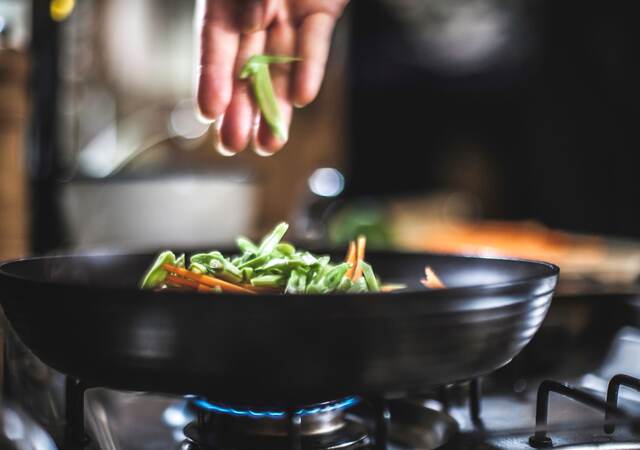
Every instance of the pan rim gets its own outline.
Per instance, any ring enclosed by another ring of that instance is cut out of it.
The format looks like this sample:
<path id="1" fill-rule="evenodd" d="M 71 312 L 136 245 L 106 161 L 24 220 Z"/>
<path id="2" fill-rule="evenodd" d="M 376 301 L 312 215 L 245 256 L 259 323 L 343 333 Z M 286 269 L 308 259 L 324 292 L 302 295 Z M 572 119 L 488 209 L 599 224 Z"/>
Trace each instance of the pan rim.
<path id="1" fill-rule="evenodd" d="M 427 295 L 434 300 L 438 298 L 464 297 L 468 294 L 478 295 L 480 293 L 488 294 L 546 279 L 558 278 L 561 268 L 555 264 L 544 261 L 512 257 L 494 256 L 488 256 L 466 253 L 418 252 L 391 250 L 370 251 L 373 255 L 392 255 L 396 257 L 438 257 L 513 263 L 521 263 L 538 266 L 543 269 L 540 274 L 522 277 L 511 280 L 491 283 L 452 287 L 434 290 L 411 290 L 403 292 L 386 292 L 353 294 L 339 293 L 321 295 L 329 301 L 340 301 L 346 299 L 364 298 L 368 300 L 375 299 L 379 301 L 384 299 L 413 298 L 418 294 L 422 297 Z M 33 283 L 39 285 L 69 289 L 99 289 L 111 293 L 131 293 L 138 292 L 143 296 L 151 295 L 158 298 L 197 298 L 208 297 L 213 294 L 197 292 L 185 292 L 157 293 L 131 288 L 127 288 L 98 284 L 92 286 L 71 282 L 43 280 L 19 275 L 7 270 L 11 266 L 31 261 L 91 257 L 153 257 L 154 253 L 144 252 L 129 253 L 104 251 L 100 252 L 61 253 L 50 255 L 39 255 L 23 257 L 4 261 L 0 261 L 0 277 L 23 283 Z M 264 294 L 252 295 L 229 293 L 221 293 L 215 295 L 216 300 L 239 299 L 278 299 L 287 298 L 297 302 L 303 299 L 317 298 L 317 295 L 297 294 Z M 535 294 L 544 295 L 554 291 L 555 285 L 548 290 Z"/>

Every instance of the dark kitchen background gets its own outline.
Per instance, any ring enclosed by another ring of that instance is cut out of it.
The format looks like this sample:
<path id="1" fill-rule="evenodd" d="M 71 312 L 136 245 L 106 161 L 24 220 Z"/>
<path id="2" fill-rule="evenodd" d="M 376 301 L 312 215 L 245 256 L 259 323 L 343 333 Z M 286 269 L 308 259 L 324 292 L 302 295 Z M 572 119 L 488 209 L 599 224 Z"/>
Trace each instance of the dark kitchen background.
<path id="1" fill-rule="evenodd" d="M 433 191 L 444 188 L 469 192 L 478 199 L 485 216 L 520 220 L 534 218 L 550 226 L 590 232 L 639 236 L 639 209 L 630 206 L 640 192 L 635 176 L 639 137 L 636 124 L 639 98 L 637 53 L 640 40 L 632 3 L 517 1 L 390 1 L 353 3 L 352 8 L 352 35 L 350 99 L 351 163 L 350 191 L 361 195 Z"/>
<path id="2" fill-rule="evenodd" d="M 237 234 L 257 237 L 282 219 L 291 223 L 291 238 L 315 246 L 339 246 L 363 231 L 370 247 L 524 257 L 560 264 L 562 274 L 553 306 L 542 330 L 524 354 L 498 374 L 514 376 L 506 387 L 513 396 L 537 389 L 528 379 L 547 371 L 556 379 L 566 379 L 558 367 L 569 368 L 570 375 L 589 374 L 610 348 L 613 371 L 598 374 L 604 381 L 621 372 L 637 375 L 638 330 L 623 327 L 638 325 L 640 270 L 640 185 L 638 178 L 640 75 L 637 62 L 640 46 L 635 1 L 608 2 L 532 0 L 352 0 L 336 29 L 324 84 L 316 102 L 294 114 L 289 143 L 276 155 L 265 159 L 248 150 L 230 159 L 215 152 L 215 131 L 198 120 L 193 99 L 197 41 L 193 33 L 202 1 L 146 0 L 0 0 L 0 261 L 32 254 L 154 250 L 161 248 L 213 248 L 232 243 Z M 38 391 L 29 408 L 61 420 L 63 383 L 30 357 L 28 351 L 15 342 L 11 355 L 2 356 L 4 321 L 0 320 L 0 387 L 11 371 L 13 388 Z M 119 392 L 127 414 L 112 422 L 126 434 L 144 436 L 129 397 Z M 57 398 L 41 387 L 54 385 Z M 19 369 L 2 368 L 5 360 Z"/>
<path id="3" fill-rule="evenodd" d="M 355 230 L 368 228 L 379 245 L 442 249 L 487 250 L 526 255 L 522 242 L 552 260 L 558 252 L 545 253 L 544 244 L 562 242 L 566 248 L 597 248 L 593 235 L 619 239 L 640 237 L 640 211 L 633 206 L 640 189 L 635 178 L 638 105 L 638 33 L 631 1 L 605 5 L 596 2 L 390 0 L 352 1 L 337 29 L 325 84 L 318 101 L 295 116 L 289 145 L 279 154 L 266 160 L 248 152 L 226 159 L 213 152 L 213 132 L 197 121 L 192 103 L 194 62 L 194 2 L 94 0 L 80 2 L 3 0 L 0 4 L 2 164 L 2 256 L 99 247 L 155 247 L 169 243 L 192 245 L 229 242 L 237 233 L 257 234 L 283 218 L 292 221 L 299 237 L 339 243 Z"/>
<path id="4" fill-rule="evenodd" d="M 492 237 L 507 230 L 524 239 L 570 238 L 556 230 L 629 238 L 640 237 L 640 211 L 633 206 L 640 190 L 635 175 L 636 123 L 639 96 L 636 58 L 639 39 L 631 1 L 605 5 L 596 2 L 389 0 L 352 2 L 337 29 L 327 77 L 319 100 L 295 116 L 289 145 L 275 157 L 264 159 L 247 152 L 235 158 L 222 158 L 213 151 L 212 132 L 198 122 L 193 112 L 194 2 L 94 0 L 80 2 L 3 0 L 0 7 L 2 38 L 2 192 L 3 256 L 97 247 L 153 247 L 169 243 L 193 245 L 229 242 L 236 233 L 257 234 L 283 218 L 291 221 L 301 237 L 339 242 L 356 228 L 368 227 L 380 245 L 447 248 L 505 247 Z"/>

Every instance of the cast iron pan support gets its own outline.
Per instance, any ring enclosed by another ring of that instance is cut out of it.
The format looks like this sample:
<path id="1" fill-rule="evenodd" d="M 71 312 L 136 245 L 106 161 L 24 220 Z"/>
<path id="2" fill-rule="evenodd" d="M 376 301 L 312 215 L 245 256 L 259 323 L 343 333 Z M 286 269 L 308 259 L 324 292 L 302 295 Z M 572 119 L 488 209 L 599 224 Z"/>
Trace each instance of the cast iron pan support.
<path id="1" fill-rule="evenodd" d="M 302 446 L 302 435 L 301 430 L 302 420 L 301 415 L 296 413 L 294 410 L 290 410 L 288 414 L 289 428 L 290 450 L 301 450 Z"/>
<path id="2" fill-rule="evenodd" d="M 607 402 L 590 394 L 567 385 L 551 380 L 545 380 L 539 386 L 537 395 L 536 412 L 536 431 L 534 435 L 529 438 L 529 446 L 536 448 L 548 448 L 553 446 L 553 441 L 547 434 L 548 405 L 549 401 L 549 395 L 552 391 L 577 401 L 590 407 L 604 411 L 609 416 L 626 417 L 626 414 L 618 408 L 608 404 Z"/>
<path id="3" fill-rule="evenodd" d="M 632 388 L 640 392 L 640 380 L 630 376 L 622 374 L 618 374 L 613 376 L 609 383 L 607 393 L 607 403 L 609 407 L 605 412 L 605 419 L 604 432 L 611 435 L 615 430 L 615 424 L 610 421 L 611 411 L 613 410 L 617 410 L 619 389 L 621 385 Z"/>
<path id="4" fill-rule="evenodd" d="M 471 380 L 469 385 L 470 393 L 469 399 L 470 413 L 471 418 L 474 424 L 481 424 L 481 378 L 475 378 Z"/>
<path id="5" fill-rule="evenodd" d="M 82 450 L 89 444 L 90 440 L 85 431 L 84 422 L 84 394 L 89 386 L 78 378 L 70 377 L 66 377 L 66 415 L 65 438 L 65 448 L 69 450 Z"/>
<path id="6" fill-rule="evenodd" d="M 468 383 L 469 397 L 468 405 L 470 417 L 472 421 L 476 426 L 481 427 L 483 426 L 481 416 L 481 399 L 482 391 L 481 387 L 482 379 L 479 377 L 471 379 Z M 452 402 L 451 401 L 449 393 L 449 387 L 446 385 L 442 385 L 437 388 L 436 395 L 437 400 L 441 403 L 444 411 L 449 411 Z M 459 384 L 454 384 L 453 386 L 459 386 Z"/>
<path id="7" fill-rule="evenodd" d="M 389 435 L 389 425 L 391 417 L 388 402 L 383 398 L 376 398 L 371 401 L 373 407 L 375 422 L 374 421 L 375 427 L 375 450 L 386 450 L 388 445 Z"/>

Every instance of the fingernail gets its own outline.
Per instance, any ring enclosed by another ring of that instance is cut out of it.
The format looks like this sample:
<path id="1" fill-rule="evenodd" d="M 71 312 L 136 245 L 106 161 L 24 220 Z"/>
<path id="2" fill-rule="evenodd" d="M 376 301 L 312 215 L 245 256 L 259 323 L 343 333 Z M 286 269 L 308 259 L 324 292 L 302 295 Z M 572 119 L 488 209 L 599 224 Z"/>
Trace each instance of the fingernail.
<path id="1" fill-rule="evenodd" d="M 227 157 L 233 156 L 237 153 L 233 151 L 226 148 L 222 142 L 220 131 L 221 130 L 224 117 L 224 115 L 219 115 L 213 122 L 213 129 L 215 130 L 214 141 L 214 147 L 217 152 L 221 155 Z"/>
<path id="2" fill-rule="evenodd" d="M 228 149 L 223 145 L 221 141 L 217 141 L 215 148 L 217 152 L 221 155 L 225 157 L 230 157 L 236 155 L 236 152 L 232 151 Z"/>
<path id="3" fill-rule="evenodd" d="M 254 147 L 254 151 L 258 156 L 265 157 L 269 157 L 274 155 L 274 153 L 272 152 L 270 152 L 258 146 L 256 146 Z"/>
<path id="4" fill-rule="evenodd" d="M 195 111 L 195 116 L 197 121 L 203 124 L 209 125 L 213 123 L 215 119 L 208 117 L 202 113 L 201 109 L 196 104 Z"/>
<path id="5" fill-rule="evenodd" d="M 293 105 L 295 108 L 300 109 L 304 108 L 305 105 L 298 103 L 294 102 Z"/>

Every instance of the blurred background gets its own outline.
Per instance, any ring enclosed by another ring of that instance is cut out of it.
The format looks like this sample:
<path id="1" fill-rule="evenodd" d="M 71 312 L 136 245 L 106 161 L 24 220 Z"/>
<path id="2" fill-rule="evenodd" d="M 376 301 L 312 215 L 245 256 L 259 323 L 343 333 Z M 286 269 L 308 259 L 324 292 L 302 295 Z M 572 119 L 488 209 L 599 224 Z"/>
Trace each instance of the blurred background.
<path id="1" fill-rule="evenodd" d="M 294 115 L 290 141 L 281 153 L 266 159 L 247 151 L 231 159 L 214 152 L 212 131 L 195 118 L 194 103 L 194 3 L 168 0 L 0 0 L 0 259 L 35 253 L 218 246 L 230 243 L 237 234 L 257 236 L 280 220 L 289 220 L 297 239 L 320 245 L 341 245 L 357 232 L 367 232 L 371 246 L 516 256 L 549 260 L 561 264 L 565 282 L 573 276 L 582 283 L 630 286 L 640 274 L 640 211 L 636 206 L 640 185 L 635 177 L 640 92 L 636 59 L 640 38 L 631 2 L 603 3 L 539 0 L 352 0 L 336 30 L 327 75 L 319 99 Z"/>

